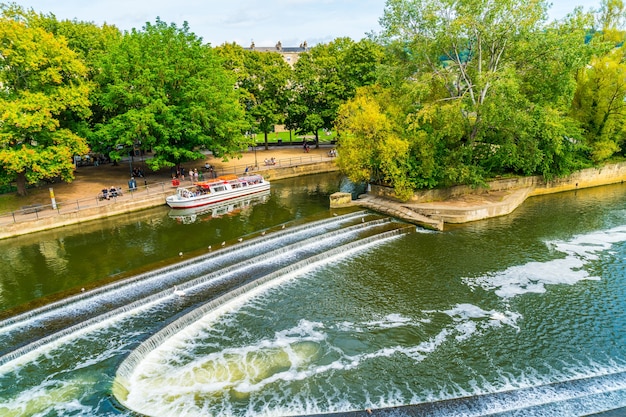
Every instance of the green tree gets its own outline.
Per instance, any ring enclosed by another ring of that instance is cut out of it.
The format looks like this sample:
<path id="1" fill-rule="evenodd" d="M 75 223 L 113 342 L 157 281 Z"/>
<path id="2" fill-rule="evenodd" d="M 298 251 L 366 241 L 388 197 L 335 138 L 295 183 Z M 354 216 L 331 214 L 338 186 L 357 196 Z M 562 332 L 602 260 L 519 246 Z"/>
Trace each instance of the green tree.
<path id="1" fill-rule="evenodd" d="M 626 135 L 626 64 L 624 60 L 624 46 L 603 56 L 594 59 L 589 66 L 579 73 L 578 86 L 573 106 L 573 113 L 581 122 L 588 142 L 591 148 L 592 159 L 596 162 L 604 161 L 622 149 Z"/>
<path id="2" fill-rule="evenodd" d="M 3 179 L 7 181 L 16 180 L 19 195 L 26 195 L 26 184 L 34 184 L 43 179 L 59 177 L 68 182 L 73 179 L 73 156 L 88 153 L 86 139 L 73 132 L 67 123 L 69 112 L 85 119 L 89 114 L 89 86 L 86 82 L 87 69 L 74 51 L 70 50 L 63 38 L 59 38 L 39 27 L 30 27 L 23 19 L 9 18 L 3 16 L 0 21 L 0 83 L 3 87 L 0 93 L 0 163 Z"/>
<path id="3" fill-rule="evenodd" d="M 397 116 L 401 114 L 400 103 L 393 100 L 393 91 L 374 86 L 366 86 L 358 89 L 354 98 L 340 106 L 336 126 L 344 133 L 341 138 L 341 150 L 337 162 L 342 171 L 354 182 L 371 181 L 394 186 L 397 196 L 401 198 L 408 198 L 415 188 L 410 156 L 412 143 L 405 133 L 403 120 Z"/>
<path id="4" fill-rule="evenodd" d="M 244 65 L 246 69 L 247 76 L 240 85 L 248 92 L 245 102 L 245 108 L 247 113 L 253 121 L 254 133 L 263 133 L 265 146 L 268 150 L 268 133 L 272 132 L 276 124 L 280 124 L 284 119 L 287 100 L 287 90 L 291 77 L 291 69 L 279 53 L 269 52 L 246 51 Z"/>
<path id="5" fill-rule="evenodd" d="M 25 21 L 29 27 L 42 28 L 56 37 L 65 39 L 69 48 L 74 51 L 87 67 L 91 92 L 90 99 L 98 94 L 93 78 L 99 71 L 97 62 L 103 55 L 108 53 L 110 46 L 120 41 L 122 34 L 115 26 L 107 25 L 98 26 L 93 23 L 74 20 L 64 20 L 60 21 L 52 14 L 38 13 L 31 9 L 27 11 L 14 3 L 6 6 L 5 13 L 12 18 Z M 81 137 L 89 138 L 94 124 L 102 120 L 103 114 L 102 109 L 97 105 L 95 100 L 91 100 L 91 116 L 87 119 L 75 113 L 67 112 L 59 116 L 64 118 L 63 122 Z M 91 147 L 98 148 L 98 143 L 90 144 Z"/>
<path id="6" fill-rule="evenodd" d="M 383 167 L 382 157 L 378 162 L 383 178 L 392 180 L 392 185 L 404 195 L 408 187 L 446 186 L 460 183 L 481 185 L 488 176 L 511 172 L 526 175 L 540 173 L 548 177 L 565 173 L 578 165 L 581 152 L 580 132 L 573 120 L 567 117 L 575 89 L 575 75 L 587 63 L 593 48 L 585 44 L 585 25 L 589 25 L 589 17 L 578 11 L 559 23 L 545 26 L 547 5 L 544 1 L 506 0 L 500 2 L 462 0 L 388 0 L 381 23 L 384 29 L 379 39 L 386 46 L 387 56 L 379 72 L 379 83 L 393 93 L 392 100 L 403 102 L 395 111 L 401 111 L 395 118 L 399 137 L 406 141 L 408 160 L 399 159 L 408 172 L 398 176 L 402 169 Z M 341 123 L 354 129 L 354 123 Z M 342 154 L 346 151 L 342 140 Z"/>
<path id="7" fill-rule="evenodd" d="M 338 92 L 343 89 L 338 74 L 338 64 L 336 58 L 330 55 L 325 45 L 320 44 L 301 54 L 298 60 L 294 65 L 294 75 L 289 94 L 289 101 L 287 108 L 286 126 L 302 135 L 312 133 L 315 137 L 316 146 L 319 146 L 318 130 L 322 128 L 331 128 L 332 119 L 332 109 L 338 107 Z"/>
<path id="8" fill-rule="evenodd" d="M 287 125 L 296 130 L 300 134 L 312 133 L 315 137 L 316 144 L 319 145 L 318 130 L 323 129 L 333 129 L 339 106 L 354 96 L 358 87 L 370 85 L 376 81 L 377 75 L 377 68 L 383 56 L 382 48 L 371 40 L 363 40 L 356 43 L 349 38 L 338 38 L 327 44 L 319 44 L 302 54 L 294 66 L 294 81 L 291 86 L 290 99 L 287 110 Z"/>
<path id="9" fill-rule="evenodd" d="M 182 162 L 203 158 L 202 149 L 210 150 L 217 156 L 227 157 L 238 154 L 246 143 L 243 133 L 247 125 L 234 86 L 236 81 L 223 67 L 221 61 L 213 49 L 190 31 L 186 23 L 180 28 L 157 19 L 155 24 L 146 24 L 142 31 L 134 30 L 124 35 L 120 42 L 111 47 L 109 53 L 103 56 L 99 62 L 100 74 L 95 78 L 99 85 L 97 103 L 103 110 L 102 121 L 95 126 L 94 139 L 102 150 L 106 149 L 113 160 L 118 160 L 136 146 L 153 150 L 155 156 L 146 162 L 152 170 L 176 165 Z"/>
<path id="10" fill-rule="evenodd" d="M 597 23 L 603 30 L 594 34 L 595 56 L 587 65 L 578 72 L 576 93 L 572 105 L 572 114 L 581 124 L 586 142 L 589 147 L 592 160 L 597 163 L 605 160 L 624 149 L 626 133 L 626 49 L 624 45 L 625 35 L 623 28 L 626 11 L 622 0 L 603 0 L 600 9 L 597 14 Z"/>

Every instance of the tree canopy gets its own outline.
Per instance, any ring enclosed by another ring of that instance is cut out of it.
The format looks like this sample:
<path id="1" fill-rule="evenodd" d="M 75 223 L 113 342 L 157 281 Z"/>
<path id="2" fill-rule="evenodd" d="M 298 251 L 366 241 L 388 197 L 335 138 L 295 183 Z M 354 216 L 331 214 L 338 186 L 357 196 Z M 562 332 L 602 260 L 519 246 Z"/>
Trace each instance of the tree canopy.
<path id="1" fill-rule="evenodd" d="M 0 38 L 0 106 L 0 181 L 17 181 L 22 193 L 27 183 L 58 176 L 68 181 L 72 179 L 72 156 L 94 151 L 117 161 L 139 148 L 153 153 L 146 163 L 154 170 L 201 158 L 207 150 L 219 157 L 234 157 L 254 141 L 250 134 L 268 134 L 280 122 L 300 134 L 318 135 L 318 130 L 337 128 L 340 148 L 338 163 L 352 180 L 374 181 L 394 187 L 398 196 L 407 197 L 416 189 L 463 184 L 479 185 L 498 175 L 542 175 L 549 178 L 624 155 L 626 133 L 625 34 L 626 9 L 622 0 L 601 0 L 599 10 L 585 14 L 579 7 L 559 21 L 547 22 L 548 3 L 544 0 L 387 0 L 380 22 L 383 30 L 357 42 L 345 37 L 304 49 L 292 69 L 277 52 L 259 52 L 228 43 L 214 49 L 193 33 L 185 22 L 181 28 L 159 20 L 123 34 L 114 26 L 56 19 L 54 15 L 37 14 L 14 3 L 1 5 Z"/>
<path id="2" fill-rule="evenodd" d="M 591 143 L 588 126 L 579 124 L 580 117 L 600 119 L 606 112 L 593 116 L 578 109 L 579 120 L 570 116 L 577 87 L 579 103 L 590 102 L 584 96 L 591 91 L 581 83 L 591 58 L 606 51 L 606 43 L 588 36 L 593 24 L 592 16 L 576 10 L 560 22 L 546 23 L 547 2 L 540 0 L 505 0 L 496 2 L 484 0 L 388 0 L 381 21 L 383 30 L 378 39 L 386 48 L 387 56 L 379 71 L 378 83 L 386 92 L 371 96 L 379 111 L 373 112 L 365 106 L 349 102 L 340 108 L 340 123 L 351 135 L 362 137 L 355 142 L 362 148 L 368 145 L 367 135 L 356 125 L 356 120 L 383 115 L 391 124 L 390 144 L 384 147 L 394 158 L 386 157 L 382 149 L 378 152 L 377 163 L 369 168 L 369 179 L 393 185 L 398 195 L 407 197 L 413 189 L 460 184 L 482 185 L 486 179 L 498 175 L 543 175 L 547 178 L 566 174 L 589 163 L 588 155 Z M 614 133 L 621 109 L 615 101 L 609 113 L 617 115 L 607 127 Z M 363 167 L 346 163 L 344 170 L 366 179 Z M 596 161 L 612 155 L 620 146 L 597 145 L 604 151 Z M 356 140 L 342 138 L 340 156 L 353 153 L 343 148 Z M 390 110 L 381 105 L 381 96 L 399 103 Z M 613 71 L 611 88 L 618 89 L 619 72 Z"/>
<path id="3" fill-rule="evenodd" d="M 291 76 L 290 68 L 281 55 L 275 52 L 261 52 L 253 50 L 245 50 L 239 46 L 231 44 L 226 44 L 216 48 L 217 52 L 224 59 L 226 68 L 236 74 L 237 80 L 236 85 L 240 96 L 240 100 L 245 110 L 250 126 L 249 134 L 254 136 L 258 133 L 263 133 L 266 149 L 268 148 L 268 134 L 274 130 L 275 125 L 283 123 L 285 116 L 285 106 L 287 102 L 287 91 Z"/>
<path id="4" fill-rule="evenodd" d="M 369 40 L 363 40 L 356 43 L 348 38 L 338 38 L 328 44 L 315 45 L 310 51 L 303 53 L 295 64 L 287 109 L 287 126 L 300 134 L 312 133 L 315 137 L 315 142 L 319 143 L 318 133 L 319 129 L 333 129 L 339 106 L 347 100 L 354 96 L 358 87 L 369 85 L 375 82 L 377 67 L 383 56 L 382 47 Z"/>
<path id="5" fill-rule="evenodd" d="M 240 151 L 245 142 L 243 133 L 246 129 L 244 114 L 233 87 L 234 79 L 223 67 L 215 51 L 189 30 L 186 24 L 181 28 L 158 20 L 153 24 L 148 23 L 142 31 L 134 30 L 123 37 L 120 42 L 112 46 L 99 62 L 100 72 L 95 78 L 99 86 L 95 101 L 102 110 L 101 118 L 95 122 L 92 145 L 102 151 L 106 150 L 113 160 L 118 159 L 136 146 L 153 150 L 154 156 L 146 162 L 153 170 L 204 157 L 200 150 L 207 149 L 218 155 L 229 155 Z"/>
<path id="6" fill-rule="evenodd" d="M 2 16 L 0 20 L 0 83 L 3 87 L 0 92 L 0 172 L 5 182 L 16 180 L 19 194 L 24 196 L 27 184 L 34 184 L 41 180 L 59 177 L 69 182 L 73 177 L 73 156 L 86 153 L 88 149 L 86 139 L 76 134 L 68 123 L 73 114 L 80 118 L 87 118 L 90 113 L 88 96 L 90 88 L 86 78 L 88 70 L 75 52 L 70 49 L 63 38 L 59 38 L 39 27 L 32 27 L 23 19 Z"/>

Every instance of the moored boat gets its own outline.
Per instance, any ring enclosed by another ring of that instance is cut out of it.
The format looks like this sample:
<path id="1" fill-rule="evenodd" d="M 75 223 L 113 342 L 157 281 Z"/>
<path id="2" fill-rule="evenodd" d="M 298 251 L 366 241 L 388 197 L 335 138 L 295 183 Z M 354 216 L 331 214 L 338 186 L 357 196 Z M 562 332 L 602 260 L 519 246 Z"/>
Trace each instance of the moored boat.
<path id="1" fill-rule="evenodd" d="M 166 198 L 167 205 L 174 209 L 185 209 L 203 206 L 218 203 L 237 198 L 251 195 L 269 190 L 271 184 L 260 175 L 254 174 L 240 177 L 233 175 L 225 175 L 211 180 L 198 182 L 190 186 L 177 188 L 176 194 Z"/>
<path id="2" fill-rule="evenodd" d="M 270 194 L 270 189 L 250 196 L 240 197 L 219 203 L 211 204 L 193 208 L 185 209 L 172 209 L 168 212 L 169 217 L 181 223 L 186 224 L 194 223 L 198 220 L 208 220 L 238 213 L 255 205 L 266 202 Z"/>

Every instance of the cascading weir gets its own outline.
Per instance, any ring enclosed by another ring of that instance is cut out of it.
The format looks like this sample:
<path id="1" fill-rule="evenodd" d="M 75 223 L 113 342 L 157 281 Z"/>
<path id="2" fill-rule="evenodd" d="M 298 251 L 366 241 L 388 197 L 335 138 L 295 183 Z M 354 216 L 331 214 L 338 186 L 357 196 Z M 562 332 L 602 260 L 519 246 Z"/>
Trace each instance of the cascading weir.
<path id="1" fill-rule="evenodd" d="M 147 339 L 131 352 L 120 365 L 117 370 L 113 386 L 113 393 L 118 402 L 125 407 L 135 412 L 146 415 L 154 415 L 157 411 L 141 409 L 131 401 L 137 370 L 143 366 L 149 367 L 159 366 L 152 363 L 146 364 L 145 361 L 148 356 L 166 342 L 184 333 L 188 327 L 209 315 L 215 317 L 267 290 L 282 283 L 296 278 L 306 272 L 399 236 L 415 229 L 411 226 L 388 230 L 339 246 L 262 276 L 204 304 L 174 321 Z M 273 369 L 277 369 L 296 362 L 315 360 L 317 352 L 317 345 L 312 335 L 312 340 L 295 342 L 286 346 L 282 345 L 278 347 L 271 345 L 260 346 L 254 353 L 240 354 L 235 353 L 229 354 L 228 360 L 214 360 L 209 367 L 202 372 L 211 372 L 213 381 L 215 376 L 223 378 L 221 382 L 226 386 L 239 374 L 253 368 L 257 374 L 257 378 L 262 378 Z M 159 384 L 159 380 L 155 380 L 154 384 Z M 198 385 L 197 389 L 201 391 L 202 387 Z M 164 385 L 168 382 L 161 380 Z"/>
<path id="2" fill-rule="evenodd" d="M 268 257 L 269 251 L 280 257 L 280 250 L 271 250 L 272 242 L 281 242 L 283 252 L 318 241 L 320 237 L 317 231 L 312 238 L 306 238 L 308 234 L 317 229 L 327 237 L 338 238 L 342 235 L 388 223 L 390 219 L 376 219 L 350 226 L 327 233 L 327 227 L 362 218 L 366 212 L 356 212 L 339 217 L 318 221 L 313 224 L 303 225 L 280 231 L 241 244 L 232 250 L 227 250 L 204 255 L 102 287 L 45 306 L 0 322 L 0 331 L 3 335 L 0 345 L 0 366 L 4 365 L 47 346 L 65 337 L 72 337 L 79 333 L 99 325 L 106 320 L 136 314 L 151 305 L 161 303 L 171 298 L 171 285 L 177 285 L 182 289 L 205 286 L 212 282 L 221 280 L 226 274 L 235 274 L 244 267 L 253 265 Z M 45 329 L 49 333 L 42 335 L 37 333 L 38 329 Z M 207 273 L 206 268 L 218 268 L 212 272 Z M 11 346 L 13 350 L 3 351 L 5 346 Z M 65 327 L 57 329 L 58 322 Z M 250 252 L 254 252 L 255 256 L 250 256 Z M 298 235 L 305 235 L 304 239 Z"/>

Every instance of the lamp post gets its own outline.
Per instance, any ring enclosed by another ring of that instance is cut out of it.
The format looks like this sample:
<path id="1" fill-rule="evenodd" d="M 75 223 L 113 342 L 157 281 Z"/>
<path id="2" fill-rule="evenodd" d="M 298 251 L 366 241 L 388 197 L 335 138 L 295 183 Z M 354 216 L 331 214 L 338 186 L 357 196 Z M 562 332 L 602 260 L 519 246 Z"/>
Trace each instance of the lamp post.
<path id="1" fill-rule="evenodd" d="M 254 140 L 254 146 L 255 164 L 255 168 L 258 169 L 257 156 L 257 151 L 256 134 L 253 134 L 252 136 Z"/>

